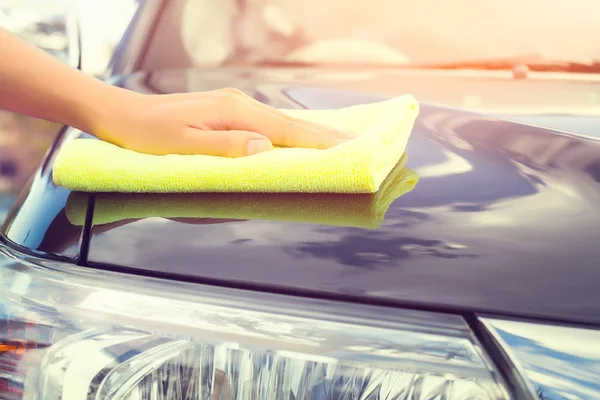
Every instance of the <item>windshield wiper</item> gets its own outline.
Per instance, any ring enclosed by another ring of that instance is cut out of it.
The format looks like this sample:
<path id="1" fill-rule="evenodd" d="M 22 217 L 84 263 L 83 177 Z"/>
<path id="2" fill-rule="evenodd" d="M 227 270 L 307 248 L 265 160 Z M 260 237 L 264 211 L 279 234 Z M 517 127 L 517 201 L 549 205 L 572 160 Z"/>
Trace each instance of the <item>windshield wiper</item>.
<path id="1" fill-rule="evenodd" d="M 565 60 L 556 58 L 533 56 L 463 60 L 456 61 L 433 63 L 415 63 L 411 62 L 404 64 L 371 63 L 343 62 L 336 63 L 326 62 L 321 63 L 317 61 L 307 62 L 294 61 L 282 59 L 265 59 L 253 61 L 252 65 L 263 67 L 288 67 L 305 68 L 309 67 L 332 68 L 340 67 L 361 69 L 368 68 L 373 69 L 377 68 L 412 69 L 440 69 L 449 70 L 453 69 L 494 70 L 511 70 L 516 78 L 526 78 L 528 71 L 551 72 L 592 73 L 600 73 L 600 60 Z"/>
<path id="2" fill-rule="evenodd" d="M 563 72 L 600 73 L 600 61 L 596 60 L 572 60 L 557 58 L 538 56 L 514 56 L 516 57 L 464 60 L 436 63 L 425 63 L 412 65 L 415 67 L 425 69 L 470 69 L 493 70 L 507 70 L 520 71 Z"/>

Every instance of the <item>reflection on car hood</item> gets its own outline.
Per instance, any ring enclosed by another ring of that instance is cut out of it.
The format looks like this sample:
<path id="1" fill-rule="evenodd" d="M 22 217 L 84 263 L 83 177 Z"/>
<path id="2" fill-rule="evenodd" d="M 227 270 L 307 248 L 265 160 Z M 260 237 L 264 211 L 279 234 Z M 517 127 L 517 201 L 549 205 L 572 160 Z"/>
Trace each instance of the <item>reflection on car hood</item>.
<path id="1" fill-rule="evenodd" d="M 421 100 L 421 111 L 408 146 L 406 167 L 418 174 L 419 182 L 393 200 L 380 224 L 375 227 L 327 222 L 327 218 L 298 221 L 272 218 L 246 219 L 239 216 L 225 219 L 186 218 L 186 213 L 114 220 L 95 226 L 83 255 L 92 266 L 116 265 L 227 284 L 238 284 L 398 304 L 416 304 L 429 307 L 474 310 L 600 323 L 600 295 L 598 291 L 600 250 L 600 142 L 568 133 L 507 121 L 441 101 L 446 88 L 477 87 L 482 97 L 490 96 L 485 87 L 501 90 L 493 81 L 463 79 L 463 85 L 453 77 L 417 81 L 399 72 L 394 76 L 381 74 L 369 81 L 348 75 L 304 72 L 299 76 L 261 72 L 170 71 L 147 76 L 138 75 L 122 80 L 119 84 L 135 90 L 161 93 L 208 90 L 225 86 L 239 87 L 263 102 L 279 107 L 335 108 L 379 100 L 387 96 L 411 92 Z M 45 252 L 73 255 L 81 232 L 70 224 L 63 209 L 69 193 L 49 183 L 50 158 L 47 170 L 39 174 L 24 202 L 38 212 L 53 203 L 55 220 L 37 228 L 42 233 L 25 229 L 25 210 L 12 216 L 6 228 L 7 238 Z M 73 231 L 71 243 L 56 239 L 67 227 Z M 205 200 L 185 203 L 186 207 L 207 206 Z M 173 206 L 185 210 L 180 200 Z"/>
<path id="2" fill-rule="evenodd" d="M 553 72 L 531 72 L 526 79 L 515 79 L 512 71 L 458 70 L 396 70 L 392 69 L 350 70 L 298 68 L 241 69 L 219 69 L 163 71 L 148 75 L 139 75 L 127 78 L 122 84 L 138 90 L 164 92 L 183 92 L 215 89 L 227 86 L 235 86 L 262 100 L 281 107 L 294 106 L 285 95 L 291 95 L 295 101 L 303 101 L 305 92 L 312 108 L 324 108 L 366 101 L 365 94 L 377 96 L 395 96 L 407 93 L 413 94 L 420 102 L 467 110 L 553 129 L 591 136 L 600 137 L 600 74 L 588 74 Z M 320 101 L 319 94 L 311 95 L 313 88 L 343 90 L 332 104 L 332 96 Z"/>

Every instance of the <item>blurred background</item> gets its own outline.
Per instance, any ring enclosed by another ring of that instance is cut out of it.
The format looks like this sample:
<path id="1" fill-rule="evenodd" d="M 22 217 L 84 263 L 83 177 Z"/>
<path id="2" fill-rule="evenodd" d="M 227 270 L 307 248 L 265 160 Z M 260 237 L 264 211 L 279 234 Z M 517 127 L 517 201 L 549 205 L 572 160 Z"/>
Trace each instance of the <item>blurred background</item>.
<path id="1" fill-rule="evenodd" d="M 0 25 L 50 53 L 68 64 L 76 65 L 81 58 L 81 67 L 84 72 L 97 76 L 103 72 L 109 61 L 111 53 L 126 28 L 138 5 L 136 0 L 0 0 Z M 17 115 L 0 110 L 0 222 L 4 217 L 15 197 L 37 167 L 60 127 L 54 124 Z M 77 31 L 81 37 L 81 47 L 77 41 Z M 80 48 L 80 53 L 72 49 Z"/>

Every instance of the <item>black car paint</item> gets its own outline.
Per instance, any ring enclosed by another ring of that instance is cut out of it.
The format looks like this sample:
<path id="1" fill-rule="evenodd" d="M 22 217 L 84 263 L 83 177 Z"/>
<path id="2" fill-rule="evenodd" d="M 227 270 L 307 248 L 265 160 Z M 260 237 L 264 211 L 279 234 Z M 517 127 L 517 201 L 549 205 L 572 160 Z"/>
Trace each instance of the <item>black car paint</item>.
<path id="1" fill-rule="evenodd" d="M 57 149 L 67 140 L 86 135 L 64 129 L 59 134 L 55 142 L 38 170 L 31 178 L 15 202 L 4 223 L 2 230 L 2 238 L 9 244 L 17 247 L 22 251 L 66 261 L 76 261 L 79 257 L 79 241 L 83 233 L 82 227 L 72 225 L 68 220 L 65 214 L 65 206 L 70 190 L 55 185 L 52 179 L 52 168 Z"/>
<path id="2" fill-rule="evenodd" d="M 87 234 L 65 222 L 63 209 L 68 191 L 54 186 L 51 180 L 52 155 L 47 168 L 39 173 L 4 227 L 6 239 L 36 251 L 61 256 L 96 268 L 110 267 L 150 274 L 171 274 L 180 278 L 235 286 L 248 285 L 256 289 L 314 293 L 335 298 L 350 298 L 357 301 L 502 314 L 600 325 L 599 265 L 600 201 L 600 141 L 561 132 L 497 119 L 481 114 L 421 102 L 421 111 L 407 149 L 408 165 L 422 176 L 414 191 L 400 198 L 391 206 L 380 229 L 371 230 L 285 222 L 244 221 L 209 224 L 151 218 L 95 227 Z M 233 73 L 219 72 L 219 79 L 208 78 L 187 82 L 189 76 L 209 76 L 205 71 L 175 71 L 122 78 L 117 84 L 134 90 L 160 92 L 208 90 L 225 86 L 238 87 L 263 102 L 278 107 L 335 108 L 385 99 L 375 94 L 383 82 L 387 84 L 386 94 L 405 92 L 402 85 L 381 74 L 377 83 L 343 81 L 329 82 L 316 71 L 303 71 L 304 77 L 282 79 L 250 71 Z M 31 215 L 56 215 L 53 221 L 32 221 Z M 78 253 L 81 238 L 83 253 Z"/>

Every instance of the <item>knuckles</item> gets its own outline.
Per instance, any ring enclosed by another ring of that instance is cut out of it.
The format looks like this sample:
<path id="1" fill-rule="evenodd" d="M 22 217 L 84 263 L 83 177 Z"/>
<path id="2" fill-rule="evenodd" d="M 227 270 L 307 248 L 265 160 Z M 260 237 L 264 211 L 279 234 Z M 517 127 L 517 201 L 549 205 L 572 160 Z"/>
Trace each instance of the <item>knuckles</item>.
<path id="1" fill-rule="evenodd" d="M 247 95 L 242 91 L 236 88 L 226 88 L 218 90 L 218 92 L 225 101 L 232 103 L 239 103 L 244 100 L 244 99 Z"/>

